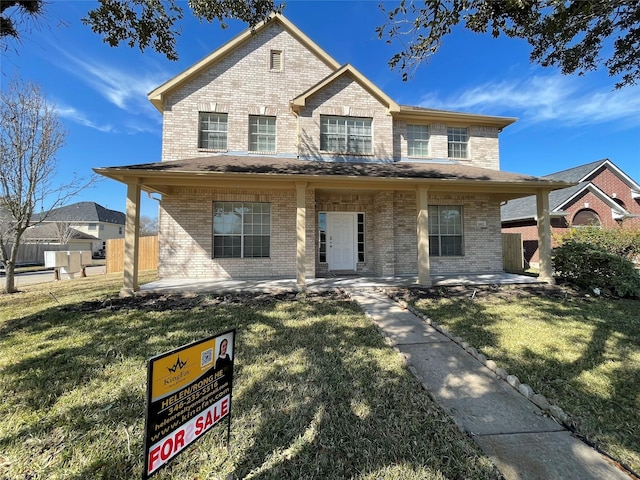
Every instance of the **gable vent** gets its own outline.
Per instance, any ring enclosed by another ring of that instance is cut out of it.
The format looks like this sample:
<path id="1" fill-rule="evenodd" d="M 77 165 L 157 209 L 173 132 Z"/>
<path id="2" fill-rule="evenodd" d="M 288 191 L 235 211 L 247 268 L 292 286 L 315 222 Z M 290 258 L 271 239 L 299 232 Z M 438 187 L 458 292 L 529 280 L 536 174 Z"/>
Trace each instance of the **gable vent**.
<path id="1" fill-rule="evenodd" d="M 270 70 L 277 71 L 281 71 L 282 69 L 282 51 L 278 50 L 271 50 L 270 55 Z"/>

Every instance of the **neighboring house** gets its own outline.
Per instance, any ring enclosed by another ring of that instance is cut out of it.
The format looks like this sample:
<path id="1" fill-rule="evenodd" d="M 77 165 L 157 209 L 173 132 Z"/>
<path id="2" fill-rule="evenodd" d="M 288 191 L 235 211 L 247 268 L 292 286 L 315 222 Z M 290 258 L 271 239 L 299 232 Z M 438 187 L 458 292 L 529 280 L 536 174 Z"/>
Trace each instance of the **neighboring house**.
<path id="1" fill-rule="evenodd" d="M 545 176 L 549 179 L 574 183 L 574 186 L 554 191 L 549 196 L 552 234 L 561 234 L 570 229 L 589 225 L 607 228 L 640 228 L 640 185 L 608 159 L 604 159 Z M 508 201 L 502 208 L 501 212 L 503 232 L 522 234 L 524 253 L 526 262 L 536 265 L 539 261 L 536 219 L 536 198 L 531 196 Z"/>
<path id="2" fill-rule="evenodd" d="M 36 224 L 43 218 L 41 226 L 56 225 L 50 231 L 57 231 L 59 236 L 64 234 L 65 230 L 72 229 L 82 234 L 94 237 L 90 249 L 94 256 L 104 256 L 106 239 L 124 238 L 126 217 L 124 213 L 108 209 L 94 202 L 80 202 L 49 211 L 46 215 L 35 215 L 32 222 Z"/>
<path id="3" fill-rule="evenodd" d="M 97 173 L 127 184 L 127 238 L 123 294 L 137 290 L 138 223 L 141 191 L 161 194 L 159 221 L 159 278 L 252 278 L 295 277 L 301 289 L 309 278 L 333 275 L 417 276 L 419 284 L 430 285 L 432 274 L 502 272 L 500 203 L 510 199 L 535 194 L 544 213 L 549 192 L 569 183 L 505 172 L 499 170 L 499 133 L 516 119 L 399 105 L 350 65 L 338 63 L 280 14 L 243 33 L 149 94 L 150 101 L 163 115 L 162 162 L 96 169 Z M 542 244 L 550 245 L 548 219 L 540 219 Z M 552 282 L 550 269 L 543 269 L 541 277 Z"/>
<path id="4" fill-rule="evenodd" d="M 62 225 L 53 223 L 46 223 L 29 227 L 24 233 L 22 237 L 17 259 L 15 264 L 44 264 L 44 251 L 92 251 L 93 245 L 101 240 L 96 237 Z"/>

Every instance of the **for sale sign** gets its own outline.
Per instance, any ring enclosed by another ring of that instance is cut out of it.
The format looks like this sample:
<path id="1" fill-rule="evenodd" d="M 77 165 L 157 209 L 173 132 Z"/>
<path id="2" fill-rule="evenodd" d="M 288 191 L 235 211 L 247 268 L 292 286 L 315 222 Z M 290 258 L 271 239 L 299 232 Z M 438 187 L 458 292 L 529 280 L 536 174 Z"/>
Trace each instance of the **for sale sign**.
<path id="1" fill-rule="evenodd" d="M 145 450 L 145 468 L 142 479 L 148 478 L 211 428 L 223 419 L 231 416 L 231 407 L 235 330 L 231 330 L 179 348 L 152 358 L 148 361 L 148 376 Z"/>

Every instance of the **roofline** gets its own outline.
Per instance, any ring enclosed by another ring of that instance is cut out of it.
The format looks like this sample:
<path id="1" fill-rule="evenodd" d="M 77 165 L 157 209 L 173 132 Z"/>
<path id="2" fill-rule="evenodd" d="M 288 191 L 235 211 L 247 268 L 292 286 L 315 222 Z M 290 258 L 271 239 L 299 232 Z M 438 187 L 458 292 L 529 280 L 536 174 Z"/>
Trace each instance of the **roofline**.
<path id="1" fill-rule="evenodd" d="M 454 122 L 466 125 L 484 125 L 491 126 L 502 129 L 514 123 L 518 120 L 516 117 L 508 117 L 492 116 L 477 114 L 458 112 L 439 110 L 435 110 L 404 105 L 400 105 L 400 110 L 396 116 L 400 119 L 418 121 L 425 121 L 446 122 L 450 124 Z"/>
<path id="2" fill-rule="evenodd" d="M 306 104 L 306 100 L 345 74 L 349 74 L 366 90 L 384 104 L 386 105 L 390 113 L 396 113 L 400 112 L 400 106 L 378 87 L 369 80 L 350 64 L 345 64 L 337 70 L 315 85 L 294 99 L 290 103 L 291 109 L 298 113 Z"/>
<path id="3" fill-rule="evenodd" d="M 555 211 L 573 201 L 575 198 L 586 190 L 590 190 L 598 197 L 604 202 L 608 204 L 612 209 L 620 210 L 628 213 L 626 209 L 611 199 L 608 195 L 595 185 L 591 183 L 587 183 L 584 187 L 580 189 L 576 192 L 570 197 L 562 203 L 557 206 L 554 210 Z"/>
<path id="4" fill-rule="evenodd" d="M 531 215 L 519 217 L 514 217 L 506 219 L 501 219 L 501 223 L 512 222 L 516 222 L 529 220 L 533 220 L 537 221 L 537 214 L 533 214 L 535 215 Z M 554 217 L 561 218 L 567 215 L 567 211 L 558 211 L 556 212 L 550 212 L 549 216 Z"/>
<path id="5" fill-rule="evenodd" d="M 148 100 L 163 114 L 163 101 L 169 93 L 180 86 L 194 76 L 213 65 L 239 46 L 251 39 L 254 34 L 265 28 L 273 22 L 279 23 L 291 34 L 311 51 L 324 63 L 332 69 L 338 69 L 340 64 L 287 19 L 282 14 L 272 13 L 268 18 L 252 28 L 248 28 L 226 43 L 187 69 L 172 78 L 148 93 Z"/>
<path id="6" fill-rule="evenodd" d="M 205 185 L 210 185 L 216 180 L 221 180 L 227 183 L 236 180 L 252 180 L 263 184 L 278 182 L 290 182 L 293 189 L 296 183 L 305 182 L 316 185 L 321 184 L 327 188 L 340 188 L 343 183 L 355 183 L 367 184 L 365 188 L 404 189 L 412 189 L 420 185 L 441 186 L 448 191 L 454 185 L 478 190 L 477 187 L 488 185 L 499 190 L 491 193 L 500 194 L 515 194 L 522 197 L 522 193 L 532 193 L 541 189 L 549 191 L 565 188 L 568 184 L 563 182 L 544 180 L 534 181 L 492 180 L 474 180 L 417 178 L 413 177 L 365 177 L 354 175 L 283 174 L 212 172 L 192 171 L 172 172 L 152 170 L 131 169 L 112 167 L 105 168 L 93 168 L 94 172 L 122 183 L 136 183 L 150 191 L 165 193 L 158 188 L 163 185 L 172 187 L 189 186 L 175 181 L 189 180 L 192 187 L 195 178 L 206 179 Z M 486 191 L 485 187 L 478 189 Z M 276 188 L 282 188 L 281 184 Z"/>
<path id="7" fill-rule="evenodd" d="M 608 158 L 602 161 L 602 163 L 591 171 L 580 180 L 582 181 L 591 175 L 597 170 L 606 164 L 608 165 L 626 181 L 630 187 L 632 191 L 635 190 L 640 191 L 640 184 L 637 183 L 629 176 L 618 167 Z"/>

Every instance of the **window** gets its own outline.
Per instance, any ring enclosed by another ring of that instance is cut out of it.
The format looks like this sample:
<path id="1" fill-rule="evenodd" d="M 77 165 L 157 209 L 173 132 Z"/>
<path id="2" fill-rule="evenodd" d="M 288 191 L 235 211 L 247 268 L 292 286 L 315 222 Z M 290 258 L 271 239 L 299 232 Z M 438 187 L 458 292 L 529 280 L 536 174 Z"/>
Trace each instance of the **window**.
<path id="1" fill-rule="evenodd" d="M 447 128 L 448 138 L 448 157 L 453 158 L 467 158 L 468 154 L 467 148 L 468 142 L 468 135 L 467 128 L 451 127 Z"/>
<path id="2" fill-rule="evenodd" d="M 365 262 L 365 241 L 364 218 L 364 213 L 357 213 L 357 242 L 358 262 Z"/>
<path id="3" fill-rule="evenodd" d="M 89 223 L 88 226 L 88 230 L 97 230 L 97 224 L 95 223 Z"/>
<path id="4" fill-rule="evenodd" d="M 270 70 L 275 71 L 281 71 L 283 66 L 282 61 L 282 51 L 276 50 L 271 50 L 270 55 Z"/>
<path id="5" fill-rule="evenodd" d="M 413 157 L 428 157 L 429 130 L 427 125 L 407 125 L 407 138 L 408 156 Z"/>
<path id="6" fill-rule="evenodd" d="M 462 216 L 462 206 L 428 206 L 428 212 L 429 254 L 435 256 L 463 256 Z"/>
<path id="7" fill-rule="evenodd" d="M 327 263 L 327 247 L 326 240 L 327 232 L 326 217 L 326 213 L 323 212 L 318 214 L 318 225 L 319 233 L 318 231 L 319 245 L 319 263 Z"/>
<path id="8" fill-rule="evenodd" d="M 214 202 L 214 211 L 213 228 L 214 232 L 213 253 L 213 258 L 264 258 L 270 256 L 270 231 L 271 215 L 269 203 L 225 202 Z"/>
<path id="9" fill-rule="evenodd" d="M 321 126 L 320 149 L 324 151 L 338 153 L 363 154 L 372 154 L 372 120 L 368 118 L 321 116 Z"/>
<path id="10" fill-rule="evenodd" d="M 255 152 L 265 152 L 274 153 L 276 150 L 276 117 L 258 116 L 249 116 L 249 150 Z"/>
<path id="11" fill-rule="evenodd" d="M 598 214 L 594 211 L 590 209 L 583 209 L 575 214 L 572 222 L 572 226 L 577 227 L 582 227 L 586 226 L 599 227 L 601 224 Z"/>
<path id="12" fill-rule="evenodd" d="M 121 235 L 123 234 L 123 228 L 121 225 L 118 230 L 120 236 Z"/>
<path id="13" fill-rule="evenodd" d="M 199 140 L 198 147 L 202 149 L 217 150 L 227 150 L 227 131 L 228 125 L 227 118 L 227 114 L 204 112 L 200 112 L 199 117 Z"/>

